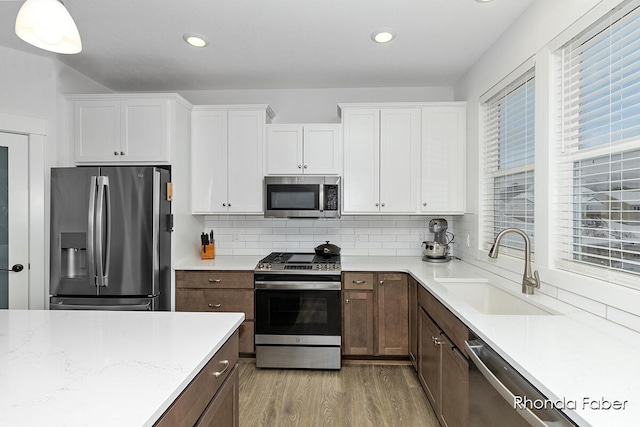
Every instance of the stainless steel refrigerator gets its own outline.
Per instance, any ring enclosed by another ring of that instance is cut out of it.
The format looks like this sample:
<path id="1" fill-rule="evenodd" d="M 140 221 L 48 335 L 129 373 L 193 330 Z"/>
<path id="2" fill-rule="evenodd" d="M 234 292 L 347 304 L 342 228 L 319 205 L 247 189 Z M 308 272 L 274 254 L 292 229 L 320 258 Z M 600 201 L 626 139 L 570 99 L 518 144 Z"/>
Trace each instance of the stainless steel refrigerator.
<path id="1" fill-rule="evenodd" d="M 52 168 L 51 182 L 50 309 L 150 310 L 170 310 L 171 209 L 167 194 L 169 171 L 154 167 L 77 167 L 77 168 Z"/>

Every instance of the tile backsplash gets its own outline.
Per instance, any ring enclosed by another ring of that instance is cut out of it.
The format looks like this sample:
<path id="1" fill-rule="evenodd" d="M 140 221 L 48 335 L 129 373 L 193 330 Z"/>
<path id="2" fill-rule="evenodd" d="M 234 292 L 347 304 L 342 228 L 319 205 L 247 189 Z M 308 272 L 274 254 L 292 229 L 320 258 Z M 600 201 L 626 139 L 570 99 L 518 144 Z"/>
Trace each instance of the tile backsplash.
<path id="1" fill-rule="evenodd" d="M 428 229 L 429 220 L 436 216 L 401 216 L 343 216 L 337 219 L 277 219 L 246 215 L 216 215 L 205 217 L 204 224 L 206 231 L 213 230 L 215 235 L 217 255 L 265 255 L 274 251 L 305 252 L 312 251 L 318 245 L 328 240 L 342 248 L 343 255 L 400 256 L 422 256 L 421 243 L 425 240 L 432 240 L 433 235 Z M 452 224 L 452 218 L 445 216 L 450 228 Z"/>

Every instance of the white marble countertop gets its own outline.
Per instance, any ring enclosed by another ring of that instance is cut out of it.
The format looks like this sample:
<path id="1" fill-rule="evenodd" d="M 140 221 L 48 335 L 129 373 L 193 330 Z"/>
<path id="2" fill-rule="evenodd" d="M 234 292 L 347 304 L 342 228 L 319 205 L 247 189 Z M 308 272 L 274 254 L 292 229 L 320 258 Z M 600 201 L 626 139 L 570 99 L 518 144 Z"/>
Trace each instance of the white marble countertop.
<path id="1" fill-rule="evenodd" d="M 0 310 L 0 426 L 151 426 L 162 414 L 239 326 L 245 317 L 243 313 L 202 313 Z"/>
<path id="2" fill-rule="evenodd" d="M 520 285 L 464 262 L 454 261 L 444 264 L 427 263 L 416 257 L 378 257 L 342 256 L 343 271 L 393 271 L 408 272 L 545 395 L 550 401 L 557 402 L 557 406 L 565 405 L 565 412 L 581 426 L 637 426 L 640 415 L 640 334 L 538 292 L 530 297 L 520 293 Z M 450 278 L 485 278 L 502 289 L 535 305 L 549 309 L 558 314 L 550 316 L 519 316 L 481 314 L 448 290 L 439 280 Z M 178 269 L 227 270 L 252 270 L 262 256 L 220 256 L 214 260 L 184 259 L 174 268 Z M 627 402 L 622 410 L 595 408 L 602 400 Z"/>

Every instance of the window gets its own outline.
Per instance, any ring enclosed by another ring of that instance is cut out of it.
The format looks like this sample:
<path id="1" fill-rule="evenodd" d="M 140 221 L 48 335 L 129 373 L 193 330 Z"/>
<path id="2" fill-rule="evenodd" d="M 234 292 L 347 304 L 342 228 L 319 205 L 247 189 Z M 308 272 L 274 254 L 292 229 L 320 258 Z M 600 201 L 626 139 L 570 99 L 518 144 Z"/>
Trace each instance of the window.
<path id="1" fill-rule="evenodd" d="M 640 9 L 637 2 L 625 2 L 568 43 L 556 53 L 561 71 L 560 122 L 561 139 L 558 151 L 557 238 L 560 248 L 556 265 L 561 268 L 616 281 L 629 273 L 640 274 Z"/>
<path id="2" fill-rule="evenodd" d="M 530 238 L 533 246 L 534 218 L 534 96 L 535 87 L 534 70 L 532 67 L 484 103 L 485 117 L 484 121 L 485 127 L 483 218 L 483 247 L 489 249 L 498 233 L 504 228 L 515 227 L 524 230 Z M 524 240 L 517 235 L 507 234 L 500 244 L 509 248 L 516 249 L 516 253 L 524 248 Z"/>

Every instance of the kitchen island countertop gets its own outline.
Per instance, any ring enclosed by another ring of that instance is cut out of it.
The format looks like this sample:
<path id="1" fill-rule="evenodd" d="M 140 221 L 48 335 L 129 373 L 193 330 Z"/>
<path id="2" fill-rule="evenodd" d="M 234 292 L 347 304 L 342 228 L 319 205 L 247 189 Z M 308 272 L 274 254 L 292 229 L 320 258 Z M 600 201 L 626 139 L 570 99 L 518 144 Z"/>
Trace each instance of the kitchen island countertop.
<path id="1" fill-rule="evenodd" d="M 29 425 L 76 426 L 152 426 L 244 320 L 243 313 L 203 313 L 75 311 L 0 310 L 0 425 L 7 426 Z"/>
<path id="2" fill-rule="evenodd" d="M 521 285 L 466 262 L 456 261 L 440 264 L 424 262 L 418 257 L 342 256 L 341 260 L 343 272 L 356 271 L 390 271 L 407 272 L 513 366 L 546 396 L 549 402 L 541 402 L 563 409 L 581 426 L 637 426 L 640 415 L 640 370 L 640 334 L 543 294 L 545 287 L 531 296 L 521 295 Z M 552 312 L 557 315 L 483 315 L 447 289 L 445 280 L 473 279 L 488 279 L 493 284 L 533 304 Z M 210 261 L 185 258 L 176 265 L 175 270 L 253 270 L 261 256 L 222 256 Z M 616 401 L 620 403 L 617 408 L 610 406 Z"/>

